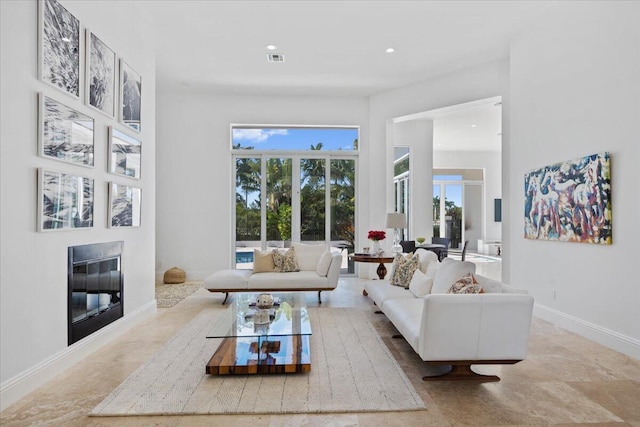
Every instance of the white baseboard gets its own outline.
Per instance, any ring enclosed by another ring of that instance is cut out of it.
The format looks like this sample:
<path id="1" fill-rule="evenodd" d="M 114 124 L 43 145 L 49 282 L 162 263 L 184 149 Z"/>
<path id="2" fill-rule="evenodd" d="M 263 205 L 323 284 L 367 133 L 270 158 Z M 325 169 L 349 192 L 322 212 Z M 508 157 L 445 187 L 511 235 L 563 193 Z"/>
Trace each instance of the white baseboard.
<path id="1" fill-rule="evenodd" d="M 134 326 L 141 321 L 151 316 L 157 312 L 157 302 L 153 300 L 129 314 L 119 319 L 48 358 L 27 370 L 0 384 L 0 411 L 2 411 L 29 393 L 33 391 L 64 371 L 71 367 Z"/>
<path id="2" fill-rule="evenodd" d="M 567 314 L 551 308 L 537 304 L 534 305 L 534 313 L 535 316 L 603 345 L 633 358 L 640 360 L 640 340 L 635 339 Z"/>

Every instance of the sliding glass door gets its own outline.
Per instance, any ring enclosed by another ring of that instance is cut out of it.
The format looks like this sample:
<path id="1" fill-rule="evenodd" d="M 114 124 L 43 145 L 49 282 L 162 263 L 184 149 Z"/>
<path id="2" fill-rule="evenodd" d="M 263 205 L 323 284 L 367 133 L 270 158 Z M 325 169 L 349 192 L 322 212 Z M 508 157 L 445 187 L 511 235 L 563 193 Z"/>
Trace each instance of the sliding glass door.
<path id="1" fill-rule="evenodd" d="M 313 158 L 301 156 L 285 156 L 271 157 L 265 156 L 255 157 L 235 157 L 236 169 L 236 207 L 235 224 L 236 268 L 252 268 L 252 254 L 254 248 L 268 249 L 280 247 L 289 247 L 292 241 L 307 243 L 325 242 L 342 251 L 352 250 L 355 226 L 355 159 L 333 158 L 326 156 Z"/>
<path id="2" fill-rule="evenodd" d="M 462 249 L 465 241 L 469 239 L 470 249 L 475 249 L 477 241 L 482 235 L 484 213 L 483 194 L 483 180 L 463 180 L 463 175 L 434 175 L 433 196 L 433 236 L 450 238 L 450 249 Z"/>

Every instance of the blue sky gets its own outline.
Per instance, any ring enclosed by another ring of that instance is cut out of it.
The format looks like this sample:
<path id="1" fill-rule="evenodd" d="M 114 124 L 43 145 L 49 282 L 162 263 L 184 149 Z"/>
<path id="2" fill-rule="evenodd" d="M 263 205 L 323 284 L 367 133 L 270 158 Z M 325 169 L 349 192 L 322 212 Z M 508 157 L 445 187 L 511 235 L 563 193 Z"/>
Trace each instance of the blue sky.
<path id="1" fill-rule="evenodd" d="M 358 139 L 358 129 L 352 128 L 241 128 L 239 129 L 233 129 L 233 145 L 240 143 L 242 147 L 252 146 L 257 150 L 308 150 L 312 144 L 316 146 L 319 142 L 323 142 L 323 150 L 353 150 L 353 143 L 354 139 Z"/>
<path id="2" fill-rule="evenodd" d="M 462 206 L 462 183 L 456 183 L 452 182 L 451 184 L 446 184 L 446 200 L 453 201 L 456 206 Z M 433 186 L 433 196 L 440 196 L 440 186 L 441 185 L 437 184 Z"/>

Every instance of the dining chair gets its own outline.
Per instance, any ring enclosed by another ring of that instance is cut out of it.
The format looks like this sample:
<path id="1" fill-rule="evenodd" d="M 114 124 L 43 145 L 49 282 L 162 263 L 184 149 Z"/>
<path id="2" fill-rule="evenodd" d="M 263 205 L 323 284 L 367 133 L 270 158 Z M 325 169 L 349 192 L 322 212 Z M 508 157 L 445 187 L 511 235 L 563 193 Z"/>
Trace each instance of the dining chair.
<path id="1" fill-rule="evenodd" d="M 404 240 L 399 243 L 401 244 L 403 253 L 415 253 L 416 249 L 416 245 L 414 240 L 406 241 L 404 241 Z"/>
<path id="2" fill-rule="evenodd" d="M 441 249 L 438 254 L 439 256 L 439 261 L 441 261 L 448 256 L 448 250 L 450 243 L 450 238 L 433 237 L 432 239 L 432 243 L 437 244 L 441 244 L 445 246 L 444 249 Z"/>
<path id="3" fill-rule="evenodd" d="M 461 260 L 464 261 L 465 261 L 467 248 L 469 241 L 470 240 L 465 240 L 462 251 L 461 256 Z"/>

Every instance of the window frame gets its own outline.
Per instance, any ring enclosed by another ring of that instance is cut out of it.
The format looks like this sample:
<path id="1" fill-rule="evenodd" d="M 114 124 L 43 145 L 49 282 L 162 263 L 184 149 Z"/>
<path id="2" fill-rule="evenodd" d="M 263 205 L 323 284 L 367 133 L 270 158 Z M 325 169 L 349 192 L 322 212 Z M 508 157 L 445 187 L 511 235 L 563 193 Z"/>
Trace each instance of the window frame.
<path id="1" fill-rule="evenodd" d="M 331 240 L 331 160 L 349 159 L 354 161 L 354 192 L 356 200 L 354 208 L 354 229 L 357 227 L 359 193 L 358 189 L 359 159 L 361 143 L 360 136 L 360 126 L 354 125 L 311 125 L 235 124 L 230 124 L 229 143 L 231 156 L 232 179 L 231 204 L 232 208 L 231 217 L 231 265 L 235 266 L 236 247 L 237 243 L 236 236 L 237 217 L 236 212 L 236 190 L 237 160 L 241 158 L 261 159 L 261 229 L 260 244 L 262 250 L 266 250 L 267 243 L 266 232 L 267 225 L 266 220 L 266 166 L 269 158 L 290 158 L 292 162 L 292 230 L 291 242 L 298 242 L 300 238 L 300 163 L 301 159 L 324 159 L 325 166 L 325 243 L 330 244 Z M 254 129 L 258 128 L 273 129 L 281 128 L 312 129 L 330 128 L 335 129 L 357 129 L 357 149 L 351 150 L 308 150 L 238 149 L 233 148 L 233 130 L 239 128 Z M 296 214 L 298 219 L 294 220 Z"/>

